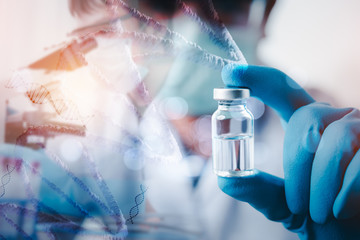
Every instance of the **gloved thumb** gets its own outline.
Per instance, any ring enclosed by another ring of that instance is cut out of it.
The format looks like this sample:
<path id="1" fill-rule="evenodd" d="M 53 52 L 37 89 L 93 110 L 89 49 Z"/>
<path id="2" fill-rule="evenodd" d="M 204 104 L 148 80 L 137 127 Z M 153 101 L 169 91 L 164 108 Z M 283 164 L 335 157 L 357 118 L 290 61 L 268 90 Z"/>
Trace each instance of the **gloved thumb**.
<path id="1" fill-rule="evenodd" d="M 218 177 L 218 185 L 223 192 L 240 201 L 248 202 L 253 207 L 265 215 L 269 220 L 284 222 L 292 215 L 287 206 L 284 188 L 284 180 L 269 174 L 254 169 L 254 174 L 235 178 Z"/>
<path id="2" fill-rule="evenodd" d="M 315 101 L 312 97 L 293 80 L 282 72 L 276 69 L 266 67 L 230 64 L 224 67 L 222 71 L 222 78 L 225 84 L 230 87 L 242 87 L 249 88 L 251 92 L 251 95 L 259 98 L 267 105 L 274 109 L 286 122 L 290 119 L 291 115 L 299 108 Z"/>

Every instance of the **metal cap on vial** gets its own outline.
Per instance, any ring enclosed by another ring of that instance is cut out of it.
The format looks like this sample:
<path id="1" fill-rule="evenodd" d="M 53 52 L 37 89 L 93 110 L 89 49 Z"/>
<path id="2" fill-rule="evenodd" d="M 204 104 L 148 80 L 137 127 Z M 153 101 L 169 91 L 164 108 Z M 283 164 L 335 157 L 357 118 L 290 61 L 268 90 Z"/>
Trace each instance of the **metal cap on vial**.
<path id="1" fill-rule="evenodd" d="M 250 97 L 250 93 L 249 89 L 245 88 L 214 88 L 213 97 L 216 100 L 236 100 L 248 98 Z"/>

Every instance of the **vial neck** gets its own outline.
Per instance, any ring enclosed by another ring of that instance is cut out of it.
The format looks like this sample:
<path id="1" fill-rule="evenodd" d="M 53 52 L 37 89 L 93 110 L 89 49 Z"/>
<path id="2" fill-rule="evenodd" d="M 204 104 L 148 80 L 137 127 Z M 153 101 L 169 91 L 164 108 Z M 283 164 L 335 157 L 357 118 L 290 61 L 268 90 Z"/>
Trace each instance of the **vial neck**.
<path id="1" fill-rule="evenodd" d="M 218 108 L 221 109 L 241 109 L 245 108 L 246 102 L 246 100 L 244 99 L 240 100 L 232 100 L 234 101 L 220 100 L 218 103 Z"/>

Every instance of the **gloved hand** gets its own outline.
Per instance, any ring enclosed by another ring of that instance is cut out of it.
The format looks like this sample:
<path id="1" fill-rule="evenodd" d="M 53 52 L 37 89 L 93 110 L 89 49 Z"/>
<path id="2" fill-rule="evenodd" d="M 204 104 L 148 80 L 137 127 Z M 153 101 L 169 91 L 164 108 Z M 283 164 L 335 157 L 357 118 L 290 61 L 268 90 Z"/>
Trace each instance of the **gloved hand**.
<path id="1" fill-rule="evenodd" d="M 259 98 L 266 104 L 274 109 L 281 118 L 287 122 L 284 143 L 284 180 L 257 170 L 254 175 L 234 178 L 218 177 L 218 184 L 222 191 L 238 200 L 247 202 L 271 220 L 282 222 L 286 228 L 297 233 L 301 239 L 360 239 L 360 150 L 360 111 L 352 108 L 334 108 L 327 104 L 315 102 L 313 98 L 290 78 L 278 70 L 264 67 L 239 65 L 228 65 L 223 70 L 222 75 L 225 85 L 233 87 L 245 87 L 250 89 L 252 95 Z"/>

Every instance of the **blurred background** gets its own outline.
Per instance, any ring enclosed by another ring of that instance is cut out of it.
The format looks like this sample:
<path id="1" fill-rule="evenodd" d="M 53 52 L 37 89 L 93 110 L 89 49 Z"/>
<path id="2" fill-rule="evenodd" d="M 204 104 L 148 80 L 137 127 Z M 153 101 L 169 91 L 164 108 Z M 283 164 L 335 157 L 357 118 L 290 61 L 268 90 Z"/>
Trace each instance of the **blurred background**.
<path id="1" fill-rule="evenodd" d="M 336 99 L 340 106 L 348 106 L 359 107 L 357 88 L 360 71 L 358 66 L 360 55 L 360 50 L 358 46 L 360 35 L 357 29 L 357 24 L 360 20 L 357 13 L 360 3 L 355 0 L 350 0 L 343 2 L 322 0 L 314 2 L 309 0 L 301 1 L 290 0 L 288 1 L 277 1 L 266 28 L 266 38 L 261 41 L 258 51 L 259 57 L 268 65 L 278 68 L 291 76 L 303 86 L 320 88 Z M 17 0 L 13 1 L 0 1 L 1 56 L 0 60 L 1 70 L 0 78 L 3 82 L 10 77 L 13 71 L 34 61 L 47 53 L 44 47 L 50 47 L 55 44 L 60 43 L 66 39 L 66 34 L 75 28 L 77 23 L 70 15 L 66 1 L 59 1 L 51 2 L 43 0 L 36 0 L 31 2 Z M 7 92 L 2 86 L 1 93 L 1 117 L 5 114 L 4 101 Z M 0 124 L 0 136 L 4 137 L 4 124 Z"/>
<path id="2" fill-rule="evenodd" d="M 258 50 L 259 58 L 268 65 L 278 68 L 291 76 L 303 86 L 319 88 L 333 97 L 340 106 L 348 106 L 359 107 L 357 88 L 360 71 L 358 66 L 360 55 L 360 50 L 358 46 L 360 35 L 356 28 L 360 17 L 357 13 L 360 3 L 355 0 L 350 0 L 343 2 L 322 0 L 314 2 L 309 0 L 301 1 L 290 0 L 288 1 L 277 1 L 266 28 L 266 38 L 261 41 Z M 65 40 L 67 34 L 77 26 L 76 20 L 69 14 L 67 1 L 59 1 L 51 2 L 43 0 L 36 0 L 31 2 L 17 0 L 13 1 L 0 1 L 1 56 L 0 61 L 1 69 L 0 80 L 4 81 L 10 78 L 14 70 L 27 65 L 47 53 L 44 47 L 50 47 Z M 2 85 L 0 105 L 1 121 L 4 121 L 6 90 Z M 0 124 L 0 139 L 4 139 L 4 124 Z"/>

